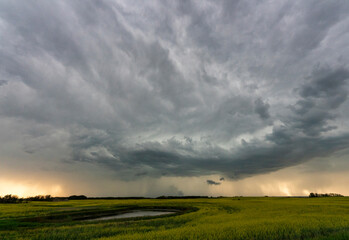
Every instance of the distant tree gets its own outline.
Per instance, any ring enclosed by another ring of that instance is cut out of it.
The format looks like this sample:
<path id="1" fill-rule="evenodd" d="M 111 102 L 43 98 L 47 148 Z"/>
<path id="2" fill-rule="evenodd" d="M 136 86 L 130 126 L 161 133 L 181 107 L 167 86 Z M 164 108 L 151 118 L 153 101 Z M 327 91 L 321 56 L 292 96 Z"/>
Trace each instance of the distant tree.
<path id="1" fill-rule="evenodd" d="M 84 195 L 72 195 L 67 198 L 70 200 L 81 200 L 86 199 L 88 198 Z"/>
<path id="2" fill-rule="evenodd" d="M 312 191 L 309 195 L 309 197 L 343 197 L 343 195 L 335 193 L 312 193 Z"/>
<path id="3" fill-rule="evenodd" d="M 53 199 L 55 198 L 51 197 L 51 195 L 36 195 L 38 196 L 30 197 L 26 198 L 26 200 L 31 201 L 53 201 Z"/>
<path id="4" fill-rule="evenodd" d="M 22 199 L 19 199 L 18 196 L 9 194 L 7 195 L 6 195 L 3 197 L 1 198 L 0 196 L 0 203 L 17 203 L 22 202 Z"/>
<path id="5" fill-rule="evenodd" d="M 45 201 L 51 201 L 54 199 L 50 196 L 52 195 L 47 195 L 44 197 Z"/>

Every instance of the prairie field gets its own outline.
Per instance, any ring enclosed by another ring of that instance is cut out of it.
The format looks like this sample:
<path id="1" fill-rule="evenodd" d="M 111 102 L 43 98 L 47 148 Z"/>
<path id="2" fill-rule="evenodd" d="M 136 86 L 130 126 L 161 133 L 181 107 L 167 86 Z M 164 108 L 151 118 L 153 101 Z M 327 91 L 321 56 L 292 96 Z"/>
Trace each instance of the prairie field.
<path id="1" fill-rule="evenodd" d="M 32 202 L 17 204 L 0 204 L 0 240 L 15 239 L 55 240 L 74 239 L 98 239 L 102 240 L 125 239 L 264 239 L 344 239 L 349 239 L 349 198 L 345 197 L 311 198 L 254 197 L 253 197 L 236 197 L 232 198 L 166 199 L 90 200 L 75 200 L 56 202 Z M 102 221 L 86 221 L 88 217 L 128 211 L 131 209 L 178 209 L 179 211 L 171 215 L 152 217 L 143 217 Z"/>

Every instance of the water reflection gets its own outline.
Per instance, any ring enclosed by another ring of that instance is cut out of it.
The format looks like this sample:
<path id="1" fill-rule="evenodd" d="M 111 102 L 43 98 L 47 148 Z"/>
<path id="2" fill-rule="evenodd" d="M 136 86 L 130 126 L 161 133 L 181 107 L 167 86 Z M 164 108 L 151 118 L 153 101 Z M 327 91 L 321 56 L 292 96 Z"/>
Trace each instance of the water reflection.
<path id="1" fill-rule="evenodd" d="M 150 216 L 157 216 L 171 214 L 176 213 L 172 211 L 148 211 L 144 210 L 144 211 L 137 210 L 137 211 L 130 212 L 116 215 L 101 217 L 87 220 L 87 221 L 104 220 L 120 219 L 125 218 L 141 217 Z"/>

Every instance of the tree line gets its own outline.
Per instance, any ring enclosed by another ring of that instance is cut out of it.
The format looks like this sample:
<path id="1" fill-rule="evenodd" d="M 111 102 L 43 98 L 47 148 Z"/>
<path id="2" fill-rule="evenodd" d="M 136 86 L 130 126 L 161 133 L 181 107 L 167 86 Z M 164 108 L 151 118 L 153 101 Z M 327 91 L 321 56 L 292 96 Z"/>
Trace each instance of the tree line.
<path id="1" fill-rule="evenodd" d="M 336 193 L 323 193 L 325 194 L 321 193 L 315 193 L 311 192 L 309 195 L 309 197 L 343 197 L 343 195 Z"/>
<path id="2" fill-rule="evenodd" d="M 38 195 L 33 197 L 21 198 L 20 198 L 16 195 L 9 194 L 2 197 L 0 195 L 0 203 L 19 203 L 31 201 L 53 201 L 54 198 L 50 195 Z"/>
<path id="3" fill-rule="evenodd" d="M 74 195 L 67 197 L 53 197 L 50 195 L 40 195 L 29 197 L 24 198 L 20 198 L 16 195 L 9 194 L 2 197 L 0 195 L 0 203 L 25 203 L 31 201 L 55 201 L 74 200 L 78 200 L 87 199 L 87 197 L 83 195 Z"/>

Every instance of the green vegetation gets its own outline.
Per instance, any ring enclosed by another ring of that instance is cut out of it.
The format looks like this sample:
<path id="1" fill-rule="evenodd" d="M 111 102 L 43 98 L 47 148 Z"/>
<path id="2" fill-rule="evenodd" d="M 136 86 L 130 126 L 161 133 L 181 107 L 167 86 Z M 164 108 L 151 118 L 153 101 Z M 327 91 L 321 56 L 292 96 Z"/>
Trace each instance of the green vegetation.
<path id="1" fill-rule="evenodd" d="M 55 202 L 38 201 L 19 204 L 0 204 L 0 239 L 48 239 L 52 240 L 73 239 L 101 239 L 105 240 L 120 239 L 269 239 L 315 239 L 319 240 L 332 239 L 349 239 L 349 198 L 344 197 L 318 198 L 263 198 L 242 197 L 236 198 L 169 199 L 91 200 L 74 200 Z M 129 219 L 122 219 L 107 221 L 82 221 L 80 217 L 98 213 L 103 214 L 113 211 L 123 211 L 133 208 L 175 208 L 184 210 L 176 215 L 170 216 L 149 217 Z"/>

